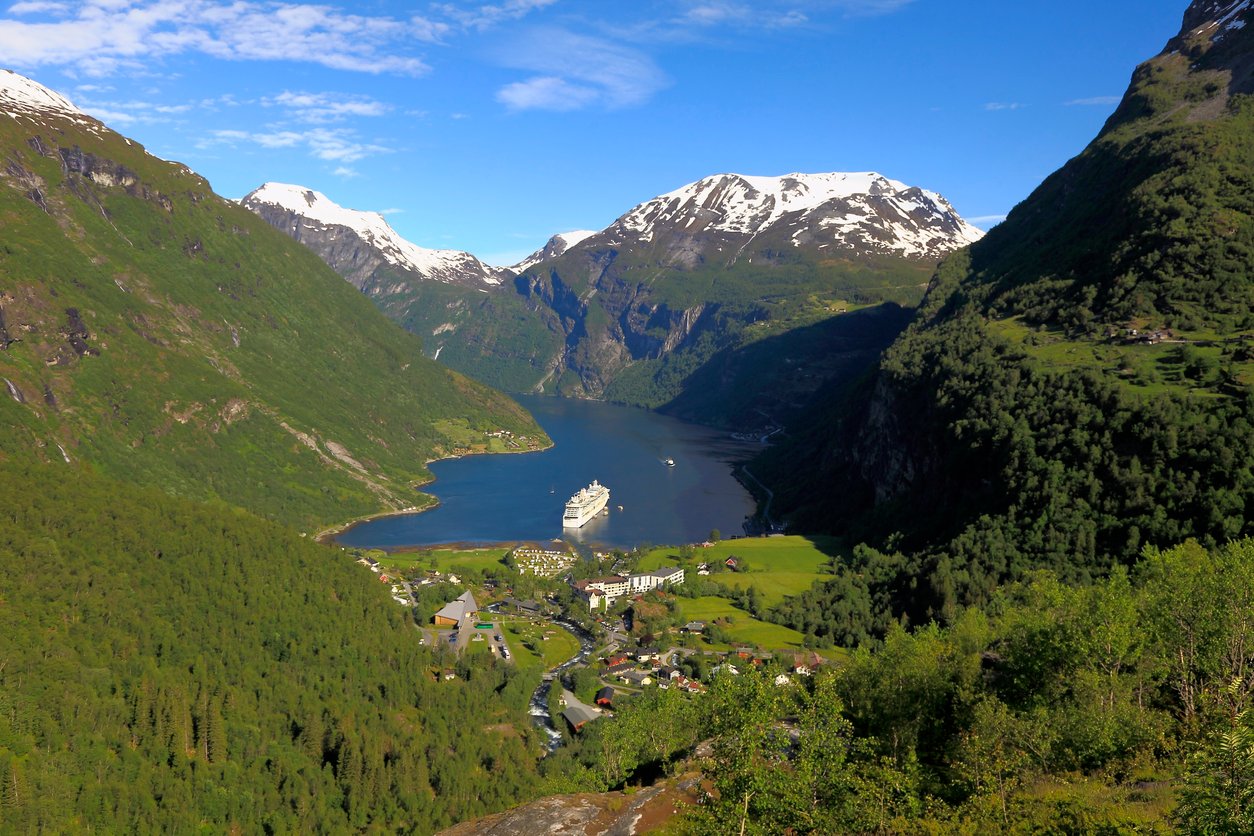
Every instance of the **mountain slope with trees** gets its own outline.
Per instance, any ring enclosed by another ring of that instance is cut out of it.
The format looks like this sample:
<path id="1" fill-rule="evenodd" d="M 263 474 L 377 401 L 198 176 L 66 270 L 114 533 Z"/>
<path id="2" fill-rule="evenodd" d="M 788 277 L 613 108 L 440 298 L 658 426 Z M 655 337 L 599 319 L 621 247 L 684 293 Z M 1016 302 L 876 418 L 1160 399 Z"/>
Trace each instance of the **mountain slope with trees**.
<path id="1" fill-rule="evenodd" d="M 775 507 L 804 527 L 842 532 L 879 549 L 798 609 L 817 606 L 852 591 L 881 603 L 883 613 L 917 622 L 953 612 L 960 604 L 984 601 L 997 583 L 1045 565 L 1076 581 L 1103 575 L 1116 563 L 1130 563 L 1145 544 L 1167 545 L 1193 536 L 1212 546 L 1254 530 L 1254 209 L 1254 31 L 1248 4 L 1199 2 L 1189 7 L 1183 31 L 1161 55 L 1137 69 L 1126 98 L 1092 145 L 1048 180 L 983 240 L 941 263 L 914 323 L 885 354 L 876 374 L 853 391 L 834 392 L 759 469 L 777 486 Z M 833 638 L 883 630 L 862 616 L 823 628 Z"/>
<path id="2" fill-rule="evenodd" d="M 0 145 L 7 161 L 0 175 L 0 214 L 5 232 L 0 254 L 0 455 L 65 463 L 85 461 L 120 479 L 159 486 L 183 496 L 225 501 L 289 523 L 309 526 L 425 503 L 413 486 L 429 479 L 424 461 L 481 444 L 487 431 L 503 428 L 545 443 L 540 430 L 514 402 L 423 357 L 419 341 L 395 326 L 306 249 L 278 233 L 251 213 L 213 193 L 207 182 L 181 165 L 160 160 L 27 78 L 0 73 Z"/>
<path id="3" fill-rule="evenodd" d="M 634 207 L 604 230 L 556 237 L 545 249 L 520 264 L 517 276 L 489 288 L 475 271 L 469 288 L 387 260 L 385 250 L 363 246 L 364 238 L 329 230 L 316 217 L 321 196 L 306 210 L 297 199 L 280 209 L 259 190 L 244 202 L 279 229 L 302 240 L 397 321 L 424 338 L 428 355 L 491 385 L 511 391 L 539 391 L 651 407 L 705 423 L 745 430 L 781 423 L 823 383 L 857 376 L 899 332 L 905 320 L 897 305 L 916 305 L 937 259 L 983 234 L 962 220 L 942 196 L 871 173 L 828 173 L 759 177 L 730 174 L 712 176 Z M 847 326 L 823 324 L 833 314 L 883 306 Z M 787 369 L 760 362 L 765 346 L 789 356 Z M 742 383 L 748 376 L 760 383 L 752 399 L 743 398 Z"/>
<path id="4" fill-rule="evenodd" d="M 7 832 L 340 832 L 373 828 L 423 833 L 524 800 L 537 793 L 540 744 L 525 707 L 539 676 L 516 674 L 509 665 L 462 664 L 421 646 L 411 618 L 390 599 L 387 586 L 334 550 L 242 511 L 188 501 L 99 477 L 81 466 L 0 461 L 0 562 L 6 578 L 0 591 L 0 830 Z M 439 671 L 455 664 L 460 678 L 443 682 Z"/>

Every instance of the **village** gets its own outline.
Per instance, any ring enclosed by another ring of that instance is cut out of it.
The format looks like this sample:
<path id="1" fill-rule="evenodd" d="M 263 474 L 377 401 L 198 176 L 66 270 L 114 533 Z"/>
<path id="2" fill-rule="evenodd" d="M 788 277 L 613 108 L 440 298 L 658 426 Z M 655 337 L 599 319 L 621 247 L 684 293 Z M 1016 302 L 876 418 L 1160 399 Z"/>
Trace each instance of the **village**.
<path id="1" fill-rule="evenodd" d="M 769 670 L 779 686 L 808 675 L 829 660 L 797 641 L 739 641 L 727 632 L 736 615 L 687 619 L 679 602 L 693 600 L 692 577 L 708 587 L 712 574 L 732 578 L 743 561 L 710 541 L 682 546 L 676 553 L 688 566 L 672 564 L 629 572 L 642 556 L 596 552 L 586 561 L 564 542 L 518 544 L 507 551 L 459 552 L 444 565 L 438 560 L 404 569 L 385 556 L 363 555 L 357 560 L 391 585 L 393 599 L 412 610 L 423 640 L 444 662 L 432 675 L 443 682 L 458 679 L 458 667 L 481 657 L 492 663 L 539 669 L 543 681 L 535 701 L 548 707 L 545 716 L 563 724 L 567 733 L 577 734 L 589 723 L 612 714 L 616 703 L 650 689 L 677 690 L 698 699 L 714 676 L 739 674 L 748 667 Z M 600 567 L 611 568 L 610 574 L 575 577 Z M 703 550 L 719 551 L 718 556 L 702 554 Z"/>

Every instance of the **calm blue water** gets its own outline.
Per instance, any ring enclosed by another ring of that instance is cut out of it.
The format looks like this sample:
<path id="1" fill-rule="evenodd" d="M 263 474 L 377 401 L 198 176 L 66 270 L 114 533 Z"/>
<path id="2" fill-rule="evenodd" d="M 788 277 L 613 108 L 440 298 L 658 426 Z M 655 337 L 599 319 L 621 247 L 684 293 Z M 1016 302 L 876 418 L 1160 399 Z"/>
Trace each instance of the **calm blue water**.
<path id="1" fill-rule="evenodd" d="M 563 537 L 587 543 L 626 548 L 645 543 L 681 543 L 704 539 L 714 527 L 725 535 L 740 534 L 744 519 L 755 510 L 751 496 L 732 476 L 731 462 L 745 459 L 760 448 L 730 439 L 726 434 L 642 410 L 600 403 L 535 396 L 517 396 L 517 400 L 532 413 L 556 444 L 552 449 L 540 453 L 474 456 L 433 463 L 430 467 L 437 480 L 423 489 L 439 498 L 442 505 L 425 513 L 373 520 L 348 531 L 337 539 L 343 545 L 380 548 L 468 541 L 540 540 Z M 561 526 L 562 509 L 570 496 L 595 478 L 610 489 L 609 515 L 596 518 L 578 531 L 564 532 Z M 665 466 L 666 456 L 675 459 L 675 467 Z"/>

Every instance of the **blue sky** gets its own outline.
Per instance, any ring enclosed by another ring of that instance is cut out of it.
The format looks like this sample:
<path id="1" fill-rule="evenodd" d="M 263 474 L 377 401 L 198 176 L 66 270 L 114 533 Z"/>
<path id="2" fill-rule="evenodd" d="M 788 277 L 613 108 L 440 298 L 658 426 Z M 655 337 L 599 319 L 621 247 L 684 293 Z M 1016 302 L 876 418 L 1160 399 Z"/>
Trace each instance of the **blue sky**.
<path id="1" fill-rule="evenodd" d="M 266 180 L 305 184 L 352 208 L 384 211 L 400 234 L 424 246 L 466 249 L 495 264 L 511 263 L 565 229 L 602 228 L 638 203 L 707 175 L 869 170 L 943 193 L 965 217 L 987 228 L 1093 137 L 1120 97 L 1136 64 L 1154 55 L 1178 29 L 1187 0 L 494 0 L 490 3 L 276 3 L 263 0 L 92 0 L 82 3 L 22 0 L 0 11 L 0 65 L 34 77 L 162 157 L 182 161 L 207 177 L 219 193 L 236 199 Z"/>

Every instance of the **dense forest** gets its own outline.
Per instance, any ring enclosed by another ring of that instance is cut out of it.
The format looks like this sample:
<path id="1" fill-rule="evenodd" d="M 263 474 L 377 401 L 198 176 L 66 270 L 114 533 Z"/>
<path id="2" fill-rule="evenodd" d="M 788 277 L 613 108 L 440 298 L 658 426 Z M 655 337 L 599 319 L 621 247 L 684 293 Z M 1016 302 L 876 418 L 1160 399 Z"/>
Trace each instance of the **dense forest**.
<path id="1" fill-rule="evenodd" d="M 86 462 L 114 478 L 197 499 L 221 500 L 307 531 L 381 510 L 418 506 L 430 501 L 413 488 L 430 478 L 425 461 L 485 443 L 485 431 L 503 429 L 547 443 L 529 415 L 506 397 L 422 357 L 421 342 L 392 323 L 314 255 L 238 205 L 215 195 L 206 181 L 180 164 L 163 161 L 97 122 L 49 114 L 39 120 L 0 119 L 0 148 L 7 161 L 0 183 L 4 238 L 0 251 L 0 428 L 0 455 L 44 460 Z"/>
<path id="2" fill-rule="evenodd" d="M 1236 25 L 1219 36 L 1203 25 L 1216 4 L 1193 4 L 1185 31 L 1160 55 L 1138 68 L 1123 102 L 1091 145 L 1046 181 L 982 240 L 942 261 L 914 321 L 863 380 L 823 391 L 777 449 L 765 454 L 754 470 L 776 489 L 773 510 L 803 530 L 837 533 L 867 545 L 832 583 L 794 601 L 779 613 L 784 622 L 845 644 L 883 633 L 891 620 L 914 625 L 951 617 L 959 606 L 987 602 L 996 587 L 1047 567 L 1071 582 L 1105 577 L 1115 565 L 1131 566 L 1144 545 L 1168 546 L 1192 537 L 1210 548 L 1254 531 L 1254 276 L 1250 272 L 1254 243 L 1254 81 L 1249 74 L 1252 32 Z"/>
<path id="3" fill-rule="evenodd" d="M 834 529 L 854 540 L 878 543 L 878 552 L 844 567 L 839 579 L 791 608 L 808 623 L 824 622 L 820 632 L 854 639 L 868 632 L 869 609 L 845 613 L 869 594 L 881 609 L 920 623 L 951 614 L 956 604 L 983 602 L 997 585 L 1032 568 L 1049 567 L 1071 581 L 1104 576 L 1113 565 L 1133 562 L 1144 544 L 1171 544 L 1193 536 L 1212 546 L 1248 532 L 1254 520 L 1254 393 L 1215 398 L 1138 395 L 1095 372 L 1059 373 L 1036 364 L 1005 343 L 987 335 L 977 317 L 963 315 L 928 330 L 913 330 L 884 355 L 876 385 L 892 391 L 903 423 L 924 429 L 906 441 L 917 468 L 898 495 L 877 501 L 856 460 L 803 473 L 779 492 L 783 503 L 808 491 L 818 494 L 825 479 L 864 489 L 841 493 L 843 514 L 824 517 L 820 507 L 803 524 Z M 865 427 L 865 415 L 851 415 L 843 441 L 855 452 L 861 442 L 851 434 Z M 872 464 L 887 475 L 894 464 L 877 457 Z"/>
<path id="4" fill-rule="evenodd" d="M 201 505 L 109 481 L 76 468 L 0 463 L 0 559 L 5 579 L 0 596 L 0 825 L 4 832 L 185 832 L 200 829 L 285 833 L 377 828 L 423 833 L 536 795 L 539 744 L 524 708 L 538 680 L 483 661 L 472 666 L 443 659 L 421 645 L 412 620 L 388 598 L 387 588 L 340 553 L 238 510 Z M 456 665 L 457 680 L 437 681 L 441 669 Z"/>
<path id="5" fill-rule="evenodd" d="M 1209 551 L 1193 541 L 1169 550 L 1146 549 L 1133 570 L 1117 569 L 1102 581 L 1074 587 L 1045 569 L 995 591 L 985 606 L 961 609 L 946 627 L 889 628 L 882 643 L 866 645 L 811 677 L 779 676 L 789 665 L 777 661 L 716 677 L 709 693 L 693 698 L 676 691 L 651 691 L 619 706 L 615 720 L 590 725 L 578 743 L 545 762 L 545 770 L 565 774 L 569 789 L 604 789 L 629 784 L 639 776 L 700 768 L 706 777 L 707 801 L 685 815 L 676 833 L 1061 833 L 1250 833 L 1254 826 L 1254 541 L 1247 538 Z"/>

